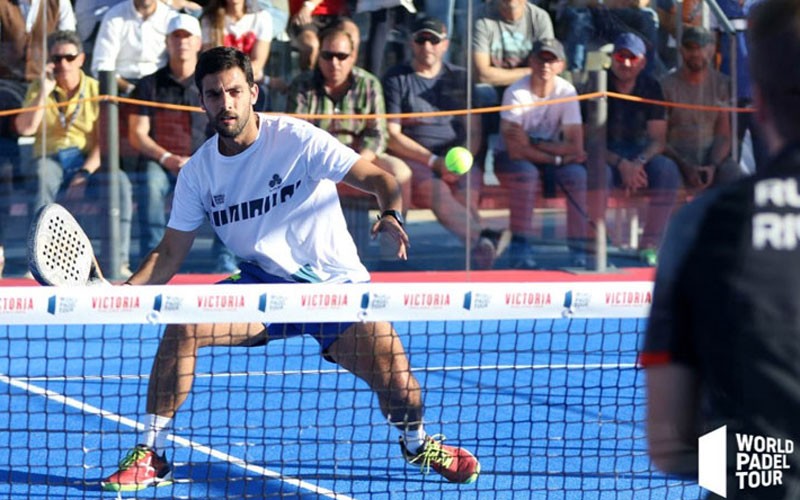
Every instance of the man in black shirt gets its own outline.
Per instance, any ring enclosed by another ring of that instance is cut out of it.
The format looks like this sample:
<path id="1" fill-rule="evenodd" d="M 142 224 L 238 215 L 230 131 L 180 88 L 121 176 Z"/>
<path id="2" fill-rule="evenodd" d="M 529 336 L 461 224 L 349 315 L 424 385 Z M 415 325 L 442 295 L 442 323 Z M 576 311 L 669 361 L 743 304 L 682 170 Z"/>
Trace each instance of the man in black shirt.
<path id="1" fill-rule="evenodd" d="M 650 198 L 640 246 L 642 260 L 651 265 L 656 264 L 656 250 L 674 204 L 677 190 L 681 183 L 680 171 L 674 161 L 663 155 L 666 144 L 667 132 L 666 110 L 663 106 L 615 98 L 611 98 L 608 107 L 607 134 L 607 162 L 611 166 L 615 185 L 624 189 L 629 195 L 643 195 Z M 643 72 L 646 65 L 646 50 L 644 41 L 635 33 L 624 33 L 615 40 L 608 86 L 608 91 L 651 100 L 664 101 L 663 93 L 659 84 L 654 78 Z"/>
<path id="2" fill-rule="evenodd" d="M 141 106 L 129 115 L 129 139 L 131 144 L 140 154 L 139 168 L 140 178 L 137 188 L 140 228 L 140 255 L 143 259 L 160 241 L 164 234 L 166 223 L 165 203 L 167 197 L 173 189 L 180 169 L 194 151 L 201 146 L 213 131 L 208 126 L 208 120 L 204 113 L 198 113 L 161 107 Z M 167 40 L 168 64 L 154 73 L 143 78 L 136 87 L 132 97 L 146 101 L 183 106 L 200 106 L 199 93 L 194 83 L 194 71 L 201 45 L 201 29 L 197 19 L 187 14 L 179 14 L 169 22 Z M 232 273 L 236 268 L 235 257 L 215 238 L 213 248 L 217 261 L 215 272 Z"/>
<path id="3" fill-rule="evenodd" d="M 707 192 L 675 215 L 662 248 L 651 314 L 640 362 L 647 369 L 649 454 L 656 466 L 667 472 L 694 476 L 698 469 L 698 436 L 725 426 L 727 445 L 726 498 L 797 498 L 800 493 L 800 454 L 793 451 L 800 438 L 800 368 L 800 308 L 797 301 L 800 296 L 800 189 L 800 66 L 784 62 L 800 59 L 800 3 L 795 0 L 765 0 L 751 13 L 749 33 L 751 70 L 757 114 L 772 159 L 762 173 Z M 765 469 L 752 469 L 752 450 L 740 446 L 749 436 L 772 442 L 771 461 L 758 456 Z"/>

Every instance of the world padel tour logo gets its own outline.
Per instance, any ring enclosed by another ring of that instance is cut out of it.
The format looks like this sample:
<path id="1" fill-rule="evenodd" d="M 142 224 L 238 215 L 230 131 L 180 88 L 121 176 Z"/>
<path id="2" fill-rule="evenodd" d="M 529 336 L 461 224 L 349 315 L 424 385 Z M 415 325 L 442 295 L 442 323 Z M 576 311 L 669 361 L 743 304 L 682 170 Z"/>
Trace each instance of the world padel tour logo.
<path id="1" fill-rule="evenodd" d="M 491 295 L 483 293 L 475 292 L 470 291 L 465 294 L 463 304 L 463 309 L 469 310 L 484 309 L 489 307 L 491 299 Z"/>
<path id="2" fill-rule="evenodd" d="M 73 297 L 59 297 L 55 295 L 48 298 L 48 313 L 52 315 L 70 313 L 74 311 L 77 303 L 77 299 Z"/>
<path id="3" fill-rule="evenodd" d="M 574 314 L 576 310 L 583 308 L 589 307 L 591 300 L 591 294 L 587 292 L 577 292 L 569 289 L 565 294 L 563 305 L 562 317 L 566 317 Z"/>
<path id="4" fill-rule="evenodd" d="M 790 469 L 789 458 L 794 452 L 794 442 L 789 439 L 747 434 L 735 433 L 735 489 L 740 490 L 752 490 L 783 485 L 784 471 Z M 698 471 L 698 482 L 700 486 L 722 497 L 727 498 L 728 474 L 727 426 L 723 426 L 699 438 Z"/>
<path id="5" fill-rule="evenodd" d="M 181 297 L 158 294 L 155 298 L 153 308 L 156 311 L 177 311 L 181 309 L 183 298 Z"/>
<path id="6" fill-rule="evenodd" d="M 279 311 L 285 308 L 287 300 L 286 296 L 274 294 L 261 294 L 259 297 L 258 309 L 262 312 L 273 311 Z"/>
<path id="7" fill-rule="evenodd" d="M 371 293 L 367 292 L 362 295 L 361 302 L 361 309 L 370 309 L 374 310 L 387 308 L 389 304 L 389 295 L 384 294 Z"/>

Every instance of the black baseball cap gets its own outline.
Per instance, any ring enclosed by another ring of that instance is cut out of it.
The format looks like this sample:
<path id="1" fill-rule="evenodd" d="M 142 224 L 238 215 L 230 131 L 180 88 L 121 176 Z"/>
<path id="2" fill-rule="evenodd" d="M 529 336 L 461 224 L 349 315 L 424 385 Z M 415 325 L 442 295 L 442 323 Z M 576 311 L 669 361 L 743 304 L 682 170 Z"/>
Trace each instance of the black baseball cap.
<path id="1" fill-rule="evenodd" d="M 429 17 L 422 17 L 415 21 L 412 27 L 412 31 L 414 35 L 424 32 L 430 33 L 440 38 L 447 38 L 447 32 L 446 27 L 443 22 L 435 18 Z"/>

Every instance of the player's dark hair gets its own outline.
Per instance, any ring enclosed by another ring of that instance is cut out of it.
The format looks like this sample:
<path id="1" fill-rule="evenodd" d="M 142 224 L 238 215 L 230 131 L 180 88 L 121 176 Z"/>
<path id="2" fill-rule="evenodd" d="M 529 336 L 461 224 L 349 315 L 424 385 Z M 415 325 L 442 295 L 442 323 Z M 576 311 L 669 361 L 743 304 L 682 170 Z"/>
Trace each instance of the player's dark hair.
<path id="1" fill-rule="evenodd" d="M 83 48 L 81 39 L 76 31 L 63 30 L 59 30 L 48 35 L 47 40 L 48 53 L 57 45 L 62 44 L 71 44 L 75 46 L 79 53 L 83 53 Z"/>
<path id="2" fill-rule="evenodd" d="M 755 6 L 751 12 L 748 40 L 750 72 L 754 83 L 758 86 L 765 105 L 769 110 L 774 126 L 783 139 L 791 141 L 800 140 L 800 64 L 786 62 L 800 60 L 800 3 L 796 0 L 765 0 Z"/>
<path id="3" fill-rule="evenodd" d="M 202 80 L 206 75 L 213 74 L 235 68 L 241 69 L 245 75 L 248 86 L 251 87 L 255 84 L 251 62 L 248 56 L 235 48 L 219 46 L 200 53 L 195 70 L 195 84 L 202 95 Z"/>

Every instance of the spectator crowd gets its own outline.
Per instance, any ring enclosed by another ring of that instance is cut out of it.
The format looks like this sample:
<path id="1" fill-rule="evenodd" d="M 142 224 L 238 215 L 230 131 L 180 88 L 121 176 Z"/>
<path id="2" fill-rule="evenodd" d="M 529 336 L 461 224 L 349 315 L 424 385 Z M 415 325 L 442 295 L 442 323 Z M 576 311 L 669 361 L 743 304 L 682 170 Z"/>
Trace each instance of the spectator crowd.
<path id="1" fill-rule="evenodd" d="M 172 188 L 184 162 L 212 134 L 204 114 L 172 109 L 169 105 L 200 106 L 200 98 L 192 77 L 199 52 L 217 46 L 235 47 L 250 57 L 259 91 L 257 111 L 298 113 L 398 179 L 406 207 L 429 208 L 440 224 L 470 248 L 474 269 L 495 268 L 501 255 L 510 268 L 537 269 L 534 212 L 537 196 L 558 193 L 566 199 L 566 241 L 572 264 L 585 267 L 593 236 L 587 200 L 586 106 L 574 98 L 584 91 L 591 53 L 607 54 L 608 90 L 633 99 L 609 99 L 605 163 L 609 189 L 642 211 L 643 231 L 636 252 L 645 264 L 654 266 L 665 226 L 678 200 L 749 173 L 738 161 L 743 140 L 748 133 L 756 169 L 763 160 L 762 138 L 747 112 L 734 116 L 726 108 L 750 106 L 744 18 L 756 0 L 717 0 L 727 19 L 718 19 L 698 0 L 350 0 L 43 0 L 39 2 L 0 0 L 0 110 L 23 110 L 0 118 L 0 276 L 10 202 L 15 194 L 26 201 L 29 218 L 46 202 L 89 203 L 105 208 L 109 198 L 104 189 L 108 166 L 102 163 L 99 104 L 87 99 L 98 95 L 100 72 L 112 73 L 120 95 L 165 106 L 129 105 L 121 112 L 120 133 L 125 146 L 119 186 L 122 278 L 163 236 Z M 505 193 L 510 218 L 502 229 L 482 220 L 479 203 L 488 164 Z M 457 175 L 447 170 L 444 155 L 456 145 L 469 148 L 477 164 L 467 175 Z M 217 272 L 232 273 L 238 264 L 217 240 L 212 250 Z M 503 104 L 502 113 L 462 114 L 457 111 Z M 269 57 L 284 56 L 296 53 L 289 67 L 278 68 Z M 136 204 L 139 248 L 130 246 Z M 24 146 L 28 136 L 34 137 L 32 148 Z"/>

